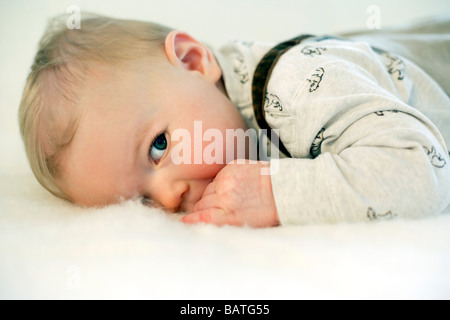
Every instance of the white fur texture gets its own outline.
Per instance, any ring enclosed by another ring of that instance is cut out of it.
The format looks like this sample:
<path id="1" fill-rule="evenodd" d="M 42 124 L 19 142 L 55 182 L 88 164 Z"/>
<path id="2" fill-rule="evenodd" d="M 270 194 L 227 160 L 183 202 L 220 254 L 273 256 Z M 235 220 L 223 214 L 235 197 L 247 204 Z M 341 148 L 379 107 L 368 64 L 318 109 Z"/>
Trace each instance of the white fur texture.
<path id="1" fill-rule="evenodd" d="M 211 299 L 313 299 L 317 298 L 396 299 L 450 299 L 450 214 L 426 220 L 389 221 L 373 223 L 286 227 L 258 230 L 246 228 L 183 225 L 173 216 L 167 216 L 160 211 L 143 207 L 137 200 L 101 209 L 82 209 L 50 196 L 36 183 L 31 175 L 2 175 L 0 185 L 0 298 L 40 298 L 75 299 L 88 298 Z"/>

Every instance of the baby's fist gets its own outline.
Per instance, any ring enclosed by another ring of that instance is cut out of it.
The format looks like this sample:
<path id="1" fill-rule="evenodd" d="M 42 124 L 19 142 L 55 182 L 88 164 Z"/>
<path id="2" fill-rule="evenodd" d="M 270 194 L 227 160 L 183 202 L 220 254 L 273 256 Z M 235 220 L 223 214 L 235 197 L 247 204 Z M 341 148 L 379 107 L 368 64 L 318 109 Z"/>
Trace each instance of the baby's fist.
<path id="1" fill-rule="evenodd" d="M 243 164 L 239 164 L 235 161 L 228 164 L 219 172 L 215 178 L 206 188 L 201 198 L 194 207 L 194 211 L 181 219 L 186 223 L 197 223 L 201 222 L 222 225 L 226 224 L 239 226 L 246 225 L 253 227 L 269 227 L 278 225 L 279 221 L 272 190 L 270 175 L 261 175 L 261 169 L 270 165 L 269 163 L 260 162 L 254 163 L 247 161 Z"/>

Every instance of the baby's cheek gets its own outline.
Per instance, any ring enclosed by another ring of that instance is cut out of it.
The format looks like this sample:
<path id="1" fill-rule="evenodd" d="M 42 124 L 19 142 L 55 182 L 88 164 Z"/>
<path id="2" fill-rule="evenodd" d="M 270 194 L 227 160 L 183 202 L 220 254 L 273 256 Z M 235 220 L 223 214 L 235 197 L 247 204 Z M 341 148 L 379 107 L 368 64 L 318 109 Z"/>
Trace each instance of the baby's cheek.
<path id="1" fill-rule="evenodd" d="M 210 179 L 214 179 L 217 174 L 225 167 L 225 164 L 219 164 L 215 163 L 211 164 L 201 163 L 203 164 L 195 164 L 185 165 L 184 169 L 192 179 L 199 180 Z"/>

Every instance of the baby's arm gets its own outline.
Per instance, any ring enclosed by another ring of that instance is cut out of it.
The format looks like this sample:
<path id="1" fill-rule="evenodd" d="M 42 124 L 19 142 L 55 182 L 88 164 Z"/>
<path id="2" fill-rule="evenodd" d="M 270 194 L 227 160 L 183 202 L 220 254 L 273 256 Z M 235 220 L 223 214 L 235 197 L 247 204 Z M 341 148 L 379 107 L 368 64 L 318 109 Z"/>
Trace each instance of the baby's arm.
<path id="1" fill-rule="evenodd" d="M 184 217 L 183 221 L 189 223 L 202 222 L 216 224 L 247 225 L 253 227 L 268 227 L 277 225 L 369 221 L 399 217 L 420 217 L 440 213 L 450 201 L 450 168 L 448 156 L 438 141 L 422 123 L 410 115 L 400 112 L 387 111 L 382 113 L 374 113 L 361 119 L 347 129 L 334 143 L 339 150 L 335 153 L 326 152 L 313 159 L 280 159 L 278 164 L 279 168 L 272 176 L 261 175 L 260 168 L 268 165 L 262 162 L 241 164 L 231 163 L 224 168 L 207 188 L 202 198 L 195 207 L 195 212 Z"/>
<path id="2" fill-rule="evenodd" d="M 266 108 L 266 119 L 271 127 L 280 128 L 281 137 L 294 159 L 283 159 L 279 161 L 278 173 L 272 176 L 272 187 L 281 224 L 297 224 L 352 221 L 365 221 L 396 217 L 419 217 L 439 213 L 450 203 L 450 161 L 446 145 L 436 127 L 417 110 L 440 110 L 441 114 L 448 117 L 450 110 L 448 98 L 442 91 L 433 87 L 433 82 L 414 66 L 405 61 L 406 67 L 401 79 L 397 73 L 390 73 L 389 64 L 365 44 L 334 41 L 323 41 L 324 53 L 311 58 L 292 51 L 274 72 L 267 91 L 278 95 L 283 107 L 282 111 L 276 108 Z M 320 79 L 313 80 L 320 69 Z M 288 75 L 292 81 L 283 81 Z"/>
<path id="3" fill-rule="evenodd" d="M 315 159 L 280 159 L 278 173 L 272 176 L 273 191 L 281 224 L 335 223 L 340 222 L 367 221 L 399 217 L 415 218 L 440 213 L 450 203 L 450 161 L 447 153 L 438 141 L 422 123 L 410 115 L 400 112 L 383 112 L 383 115 L 371 114 L 359 120 L 342 133 L 340 137 L 328 145 L 325 140 L 323 148 L 333 148 L 335 152 L 324 152 Z"/>

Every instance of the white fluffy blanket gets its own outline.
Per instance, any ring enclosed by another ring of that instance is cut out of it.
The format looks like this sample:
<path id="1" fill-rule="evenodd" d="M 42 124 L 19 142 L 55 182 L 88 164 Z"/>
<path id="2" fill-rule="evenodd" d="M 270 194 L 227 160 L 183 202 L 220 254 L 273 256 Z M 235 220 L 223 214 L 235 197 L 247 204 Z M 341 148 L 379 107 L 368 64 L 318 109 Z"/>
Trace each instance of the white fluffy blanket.
<path id="1" fill-rule="evenodd" d="M 0 112 L 0 299 L 46 298 L 67 299 L 135 298 L 144 299 L 314 299 L 318 298 L 357 299 L 450 299 L 450 214 L 422 220 L 396 220 L 371 223 L 283 227 L 268 229 L 256 229 L 183 224 L 173 217 L 131 201 L 102 209 L 82 209 L 55 198 L 42 189 L 29 171 L 18 132 L 16 116 L 18 104 L 26 75 L 47 18 L 66 10 L 69 3 L 51 0 L 43 2 L 25 1 L 0 3 Z M 323 33 L 334 31 L 338 28 L 364 28 L 367 14 L 366 10 L 372 1 L 351 1 L 345 7 L 332 1 L 324 1 L 334 14 L 323 18 L 323 5 L 312 6 L 306 1 L 278 1 L 261 6 L 259 0 L 237 1 L 200 1 L 204 11 L 186 4 L 185 0 L 115 2 L 78 0 L 79 8 L 110 15 L 160 21 L 189 30 L 214 44 L 238 35 L 245 39 L 284 39 L 294 35 L 297 31 Z M 415 15 L 438 13 L 448 7 L 447 1 L 431 0 L 421 5 L 402 0 L 403 8 L 408 10 L 402 20 Z M 400 15 L 389 16 L 392 0 L 378 0 L 382 23 L 396 23 Z M 219 12 L 217 21 L 209 20 L 203 12 Z M 284 14 L 285 19 L 259 19 L 272 14 Z M 179 16 L 172 9 L 175 2 L 181 7 Z M 250 12 L 254 12 L 254 25 L 248 22 Z M 228 23 L 233 16 L 234 25 Z M 233 8 L 239 4 L 240 10 Z"/>
<path id="2" fill-rule="evenodd" d="M 450 299 L 450 214 L 423 220 L 396 220 L 373 223 L 283 227 L 257 230 L 247 228 L 219 227 L 203 225 L 189 226 L 157 210 L 144 207 L 139 203 L 130 201 L 120 205 L 94 210 L 81 209 L 51 196 L 38 185 L 30 174 L 12 176 L 3 173 L 0 184 L 0 298 L 60 298 L 65 299 L 94 298 L 205 299 L 313 299 L 317 298 L 388 299 Z"/>

